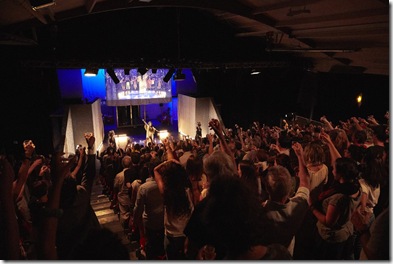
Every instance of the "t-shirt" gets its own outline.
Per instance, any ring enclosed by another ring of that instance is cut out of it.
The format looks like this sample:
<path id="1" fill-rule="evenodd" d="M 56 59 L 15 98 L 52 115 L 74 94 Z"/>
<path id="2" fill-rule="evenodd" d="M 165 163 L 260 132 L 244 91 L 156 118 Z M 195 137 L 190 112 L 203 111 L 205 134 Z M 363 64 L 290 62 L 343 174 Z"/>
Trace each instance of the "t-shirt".
<path id="1" fill-rule="evenodd" d="M 319 221 L 317 223 L 317 228 L 319 233 L 323 239 L 329 242 L 335 243 L 342 242 L 346 241 L 354 232 L 353 225 L 350 219 L 351 214 L 360 203 L 360 195 L 356 198 L 352 198 L 347 195 L 340 193 L 338 193 L 326 198 L 322 203 L 324 214 L 326 214 L 329 205 L 335 206 L 341 213 L 336 223 L 331 227 L 326 226 Z"/>

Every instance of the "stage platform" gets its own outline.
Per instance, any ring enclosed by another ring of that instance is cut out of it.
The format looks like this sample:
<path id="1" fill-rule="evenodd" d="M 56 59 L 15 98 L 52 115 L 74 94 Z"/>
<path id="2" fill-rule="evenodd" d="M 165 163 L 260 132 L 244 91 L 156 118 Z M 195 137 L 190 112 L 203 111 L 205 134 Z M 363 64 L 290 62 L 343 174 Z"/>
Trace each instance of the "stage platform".
<path id="1" fill-rule="evenodd" d="M 146 138 L 146 133 L 143 122 L 139 124 L 125 126 L 109 125 L 104 125 L 105 135 L 104 142 L 104 146 L 108 139 L 108 133 L 110 130 L 114 130 L 116 135 L 125 135 L 129 137 L 134 142 L 143 143 Z M 153 126 L 159 131 L 163 130 L 167 130 L 169 134 L 177 140 L 179 137 L 178 124 L 177 120 L 172 121 L 172 125 L 167 125 L 160 123 L 157 119 L 148 120 L 146 122 L 151 121 Z M 158 141 L 158 136 L 156 136 L 156 137 Z"/>

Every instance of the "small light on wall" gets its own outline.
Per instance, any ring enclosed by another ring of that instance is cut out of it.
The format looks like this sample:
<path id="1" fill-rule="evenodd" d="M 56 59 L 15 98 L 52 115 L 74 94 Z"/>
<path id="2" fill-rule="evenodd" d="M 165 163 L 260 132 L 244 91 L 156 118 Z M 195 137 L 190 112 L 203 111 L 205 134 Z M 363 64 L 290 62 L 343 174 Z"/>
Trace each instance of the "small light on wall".
<path id="1" fill-rule="evenodd" d="M 93 77 L 97 75 L 98 71 L 98 69 L 88 68 L 87 68 L 84 73 L 84 76 L 89 77 Z"/>
<path id="2" fill-rule="evenodd" d="M 357 96 L 357 100 L 356 98 L 359 108 L 361 105 L 362 101 L 363 97 L 362 99 L 362 94 L 360 94 Z"/>

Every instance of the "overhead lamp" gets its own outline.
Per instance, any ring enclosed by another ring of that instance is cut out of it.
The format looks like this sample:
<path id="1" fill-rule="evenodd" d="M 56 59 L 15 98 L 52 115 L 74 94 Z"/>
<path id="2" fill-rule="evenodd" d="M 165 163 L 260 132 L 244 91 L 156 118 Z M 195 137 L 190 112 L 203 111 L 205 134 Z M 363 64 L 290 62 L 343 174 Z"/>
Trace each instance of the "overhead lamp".
<path id="1" fill-rule="evenodd" d="M 256 75 L 260 74 L 260 71 L 253 69 L 250 74 L 252 75 Z"/>
<path id="2" fill-rule="evenodd" d="M 139 69 L 138 67 L 138 72 L 143 76 L 148 70 L 148 69 L 144 67 L 140 67 Z"/>
<path id="3" fill-rule="evenodd" d="M 181 81 L 185 80 L 186 75 L 182 73 L 182 69 L 177 69 L 177 70 L 173 78 L 175 81 Z"/>
<path id="4" fill-rule="evenodd" d="M 94 68 L 87 68 L 84 73 L 84 76 L 89 77 L 93 77 L 97 75 L 98 71 L 98 69 Z"/>
<path id="5" fill-rule="evenodd" d="M 56 4 L 55 0 L 30 0 L 30 3 L 33 10 L 35 11 L 39 9 L 43 9 L 44 8 L 49 7 Z"/>
<path id="6" fill-rule="evenodd" d="M 120 82 L 120 81 L 116 75 L 113 69 L 114 68 L 109 68 L 108 67 L 107 72 L 110 76 L 116 85 L 117 84 Z"/>
<path id="7" fill-rule="evenodd" d="M 124 73 L 125 75 L 129 75 L 130 69 L 131 68 L 124 68 Z"/>
<path id="8" fill-rule="evenodd" d="M 168 82 L 171 78 L 174 73 L 175 73 L 175 69 L 173 68 L 171 68 L 164 77 L 163 80 L 164 82 Z"/>

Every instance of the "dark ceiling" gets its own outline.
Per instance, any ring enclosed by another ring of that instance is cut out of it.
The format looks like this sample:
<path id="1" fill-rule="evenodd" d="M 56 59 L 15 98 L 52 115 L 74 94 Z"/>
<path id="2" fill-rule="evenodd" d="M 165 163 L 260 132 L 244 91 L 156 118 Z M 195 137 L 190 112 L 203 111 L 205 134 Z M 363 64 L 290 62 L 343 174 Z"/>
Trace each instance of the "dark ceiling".
<path id="1" fill-rule="evenodd" d="M 34 11 L 29 0 L 0 0 L 0 48 L 3 58 L 30 67 L 80 68 L 95 66 L 103 68 L 114 67 L 137 67 L 143 65 L 147 67 L 220 68 L 306 67 L 318 72 L 336 72 L 383 75 L 389 75 L 389 2 L 381 0 L 248 0 L 112 0 L 57 0 L 55 4 Z"/>

